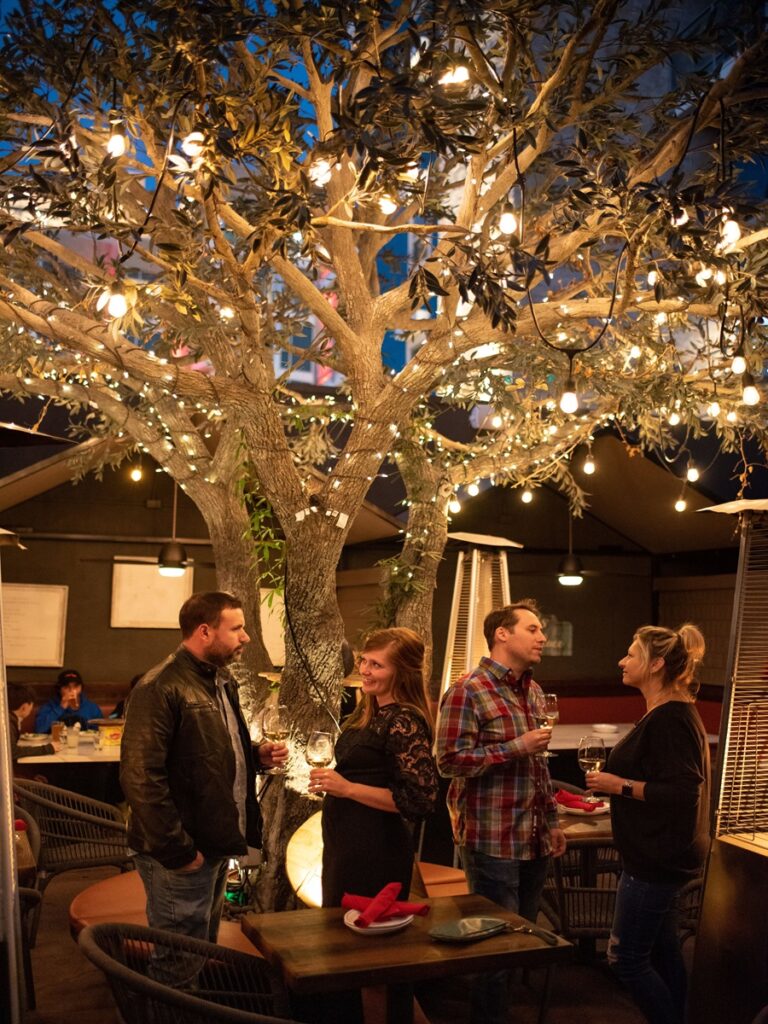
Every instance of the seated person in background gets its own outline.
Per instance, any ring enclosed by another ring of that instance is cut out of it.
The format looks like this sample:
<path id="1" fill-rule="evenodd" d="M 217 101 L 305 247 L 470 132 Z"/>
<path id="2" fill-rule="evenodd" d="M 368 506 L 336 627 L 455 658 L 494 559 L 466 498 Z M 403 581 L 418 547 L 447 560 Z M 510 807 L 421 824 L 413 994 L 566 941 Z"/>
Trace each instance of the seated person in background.
<path id="1" fill-rule="evenodd" d="M 99 719 L 104 717 L 99 706 L 87 698 L 83 692 L 83 682 L 80 673 L 75 670 L 64 670 L 59 675 L 55 685 L 56 696 L 41 707 L 36 717 L 35 728 L 37 732 L 50 732 L 51 726 L 54 722 L 61 722 L 69 727 L 79 722 L 83 728 L 89 728 L 88 721 L 92 719 Z"/>
<path id="2" fill-rule="evenodd" d="M 108 716 L 111 719 L 122 719 L 125 715 L 125 709 L 130 697 L 130 695 L 134 688 L 142 677 L 142 674 L 137 674 L 130 680 L 129 687 L 129 691 L 127 696 L 118 702 L 113 710 Z"/>
<path id="3" fill-rule="evenodd" d="M 26 755 L 42 756 L 56 753 L 60 748 L 60 744 L 53 743 L 31 747 L 19 747 L 18 742 L 20 737 L 22 723 L 32 711 L 34 706 L 34 694 L 29 687 L 19 684 L 8 683 L 7 690 L 12 761 L 16 761 L 18 757 Z"/>

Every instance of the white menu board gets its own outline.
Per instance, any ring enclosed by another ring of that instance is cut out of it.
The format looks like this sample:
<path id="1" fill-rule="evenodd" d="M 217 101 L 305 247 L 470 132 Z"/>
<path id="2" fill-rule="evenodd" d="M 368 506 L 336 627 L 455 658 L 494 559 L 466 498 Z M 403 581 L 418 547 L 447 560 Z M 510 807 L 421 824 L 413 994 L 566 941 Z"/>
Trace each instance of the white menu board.
<path id="1" fill-rule="evenodd" d="M 160 575 L 156 559 L 116 559 L 113 564 L 110 626 L 114 628 L 133 628 L 178 629 L 178 613 L 181 606 L 193 591 L 193 568 L 189 563 L 184 575 L 179 577 L 165 577 Z"/>
<path id="2" fill-rule="evenodd" d="M 4 583 L 2 587 L 3 615 L 3 647 L 7 666 L 63 667 L 68 593 L 67 585 L 55 585 Z"/>

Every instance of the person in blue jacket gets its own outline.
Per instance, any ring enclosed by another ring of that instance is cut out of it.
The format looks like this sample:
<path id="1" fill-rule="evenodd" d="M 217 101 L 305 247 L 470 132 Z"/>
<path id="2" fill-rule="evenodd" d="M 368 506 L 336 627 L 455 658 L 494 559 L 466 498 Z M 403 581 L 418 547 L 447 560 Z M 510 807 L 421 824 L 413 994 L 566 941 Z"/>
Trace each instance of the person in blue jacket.
<path id="1" fill-rule="evenodd" d="M 75 670 L 64 670 L 59 675 L 55 684 L 56 696 L 44 704 L 37 713 L 35 724 L 35 730 L 40 733 L 50 732 L 52 723 L 59 722 L 68 726 L 72 726 L 79 722 L 82 728 L 97 728 L 88 724 L 90 719 L 99 719 L 104 717 L 101 708 L 86 697 L 83 691 L 83 682 L 80 673 Z"/>

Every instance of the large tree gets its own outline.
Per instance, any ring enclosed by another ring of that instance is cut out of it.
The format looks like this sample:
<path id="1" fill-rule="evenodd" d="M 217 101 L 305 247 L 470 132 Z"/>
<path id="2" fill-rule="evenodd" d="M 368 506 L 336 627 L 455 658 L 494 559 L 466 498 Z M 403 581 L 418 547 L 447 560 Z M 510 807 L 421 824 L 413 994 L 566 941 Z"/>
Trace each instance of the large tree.
<path id="1" fill-rule="evenodd" d="M 710 429 L 729 447 L 748 432 L 764 442 L 763 413 L 744 386 L 763 375 L 766 231 L 747 169 L 766 144 L 765 39 L 759 3 L 731 4 L 726 23 L 699 4 L 437 0 L 396 3 L 229 0 L 178 5 L 175 0 L 22 2 L 5 27 L 0 58 L 1 387 L 15 394 L 41 394 L 89 413 L 89 428 L 123 435 L 150 452 L 197 503 L 211 533 L 220 583 L 245 594 L 257 592 L 248 508 L 265 501 L 284 537 L 288 632 L 283 694 L 295 709 L 297 733 L 338 700 L 343 630 L 335 595 L 335 571 L 349 527 L 387 456 L 402 469 L 411 515 L 402 556 L 392 568 L 389 615 L 428 630 L 432 590 L 454 493 L 485 478 L 522 486 L 553 478 L 580 502 L 566 464 L 575 446 L 611 422 L 634 444 L 684 446 L 676 421 L 695 434 Z M 306 808 L 290 801 L 285 830 L 271 838 L 271 857 Z M 295 371 L 308 367 L 334 388 L 299 388 Z M 731 357 L 744 352 L 748 376 L 732 372 Z"/>

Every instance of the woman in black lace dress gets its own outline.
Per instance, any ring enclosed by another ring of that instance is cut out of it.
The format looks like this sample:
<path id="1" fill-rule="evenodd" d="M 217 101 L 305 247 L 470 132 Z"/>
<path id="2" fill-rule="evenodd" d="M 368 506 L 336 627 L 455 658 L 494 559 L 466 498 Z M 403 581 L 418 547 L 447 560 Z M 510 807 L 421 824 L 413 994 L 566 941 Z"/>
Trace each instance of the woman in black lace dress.
<path id="1" fill-rule="evenodd" d="M 368 637 L 360 658 L 363 698 L 344 726 L 336 745 L 336 769 L 322 768 L 310 772 L 310 792 L 325 792 L 322 817 L 323 839 L 323 906 L 339 906 L 344 892 L 373 896 L 387 883 L 401 881 L 403 899 L 408 896 L 414 851 L 409 822 L 415 822 L 433 811 L 439 790 L 431 749 L 431 719 L 426 698 L 423 674 L 424 643 L 416 633 L 404 627 L 378 630 Z"/>

